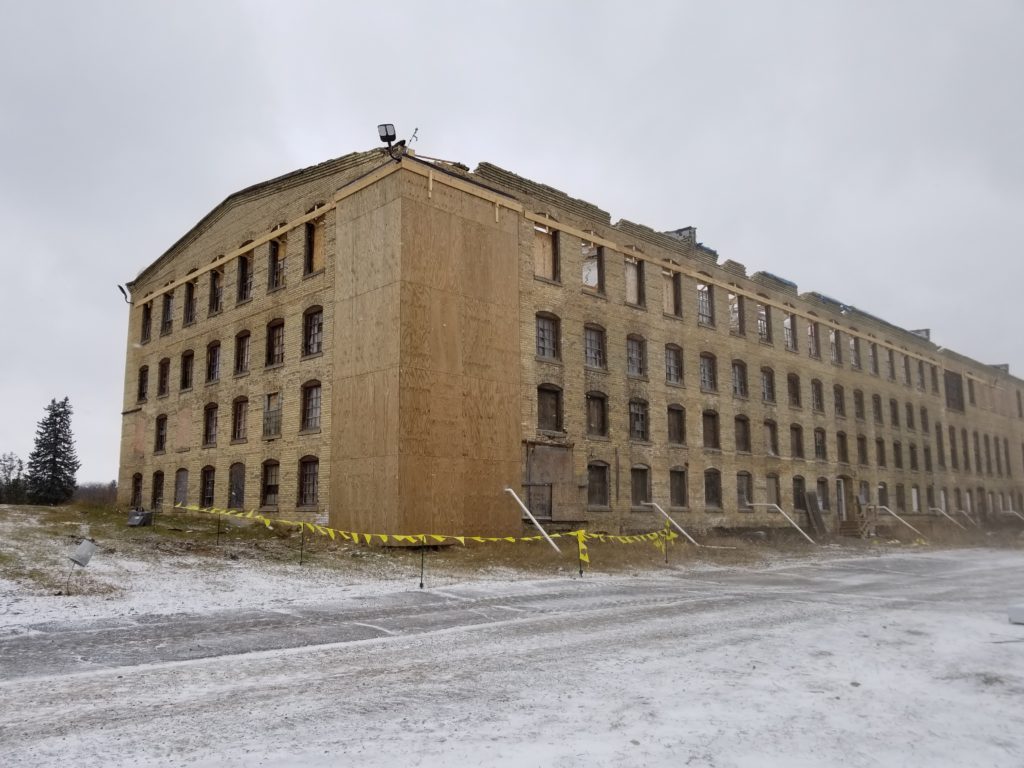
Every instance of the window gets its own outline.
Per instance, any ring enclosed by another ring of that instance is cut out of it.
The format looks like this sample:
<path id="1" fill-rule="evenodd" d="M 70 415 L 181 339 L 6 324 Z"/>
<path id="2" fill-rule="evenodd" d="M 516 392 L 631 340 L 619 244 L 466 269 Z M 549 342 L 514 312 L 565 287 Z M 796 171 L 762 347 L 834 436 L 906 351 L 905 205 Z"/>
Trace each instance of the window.
<path id="1" fill-rule="evenodd" d="M 752 500 L 753 502 L 753 478 L 751 474 L 747 472 L 739 472 L 736 476 L 737 498 L 738 511 L 753 511 Z"/>
<path id="2" fill-rule="evenodd" d="M 984 434 L 985 458 L 985 472 L 990 475 L 992 474 L 992 465 L 990 447 L 989 436 Z M 975 438 L 977 441 L 977 433 L 975 433 Z"/>
<path id="3" fill-rule="evenodd" d="M 284 287 L 285 283 L 286 249 L 286 241 L 281 238 L 269 241 L 268 274 L 268 291 L 272 291 Z"/>
<path id="4" fill-rule="evenodd" d="M 905 406 L 906 420 L 906 424 L 907 428 L 912 430 L 915 429 L 915 417 L 913 405 L 910 403 L 906 403 Z"/>
<path id="5" fill-rule="evenodd" d="M 795 352 L 798 350 L 797 341 L 797 318 L 793 313 L 787 313 L 783 320 L 783 324 L 785 348 L 789 351 Z"/>
<path id="6" fill-rule="evenodd" d="M 799 408 L 801 405 L 800 378 L 795 374 L 788 374 L 787 381 L 788 401 L 790 406 Z"/>
<path id="7" fill-rule="evenodd" d="M 806 495 L 806 488 L 804 478 L 800 476 L 794 476 L 793 481 L 793 496 L 794 510 L 807 512 Z"/>
<path id="8" fill-rule="evenodd" d="M 561 400 L 562 394 L 561 389 L 551 384 L 543 384 L 537 387 L 538 419 L 538 429 L 544 431 L 562 432 L 562 404 Z"/>
<path id="9" fill-rule="evenodd" d="M 891 381 L 896 381 L 895 362 L 895 353 L 893 349 L 889 348 L 886 351 L 887 373 L 887 379 Z"/>
<path id="10" fill-rule="evenodd" d="M 679 273 L 668 270 L 662 270 L 663 294 L 663 311 L 665 314 L 677 317 L 681 317 L 683 313 L 682 308 L 682 289 L 681 276 Z"/>
<path id="11" fill-rule="evenodd" d="M 668 442 L 671 444 L 682 445 L 686 443 L 685 424 L 685 409 L 679 405 L 674 404 L 668 406 L 667 412 Z"/>
<path id="12" fill-rule="evenodd" d="M 188 479 L 188 469 L 180 468 L 176 471 L 175 478 L 174 505 L 187 505 Z"/>
<path id="13" fill-rule="evenodd" d="M 850 336 L 848 344 L 849 350 L 850 367 L 853 369 L 861 369 L 860 339 L 855 336 Z"/>
<path id="14" fill-rule="evenodd" d="M 641 377 L 646 376 L 647 372 L 646 359 L 646 342 L 641 336 L 635 335 L 630 335 L 627 339 L 626 352 L 627 350 L 627 374 L 631 376 Z"/>
<path id="15" fill-rule="evenodd" d="M 588 507 L 594 507 L 605 508 L 609 506 L 609 466 L 603 462 L 590 462 L 588 466 Z"/>
<path id="16" fill-rule="evenodd" d="M 970 405 L 975 406 L 976 404 L 975 389 L 974 380 L 969 378 L 967 379 L 968 389 L 968 400 Z"/>
<path id="17" fill-rule="evenodd" d="M 932 460 L 931 447 L 927 445 L 922 447 L 924 465 L 924 469 L 927 473 L 932 471 Z"/>
<path id="18" fill-rule="evenodd" d="M 315 274 L 324 270 L 325 256 L 325 244 L 324 240 L 325 228 L 325 219 L 321 217 L 305 224 L 304 229 L 304 250 L 303 271 L 304 277 Z"/>
<path id="19" fill-rule="evenodd" d="M 321 404 L 322 390 L 320 381 L 311 381 L 302 386 L 302 408 L 301 431 L 313 431 L 321 429 Z"/>
<path id="20" fill-rule="evenodd" d="M 897 512 L 905 512 L 906 507 L 905 488 L 903 484 L 897 484 L 895 487 L 895 500 Z"/>
<path id="21" fill-rule="evenodd" d="M 768 504 L 779 506 L 781 497 L 780 479 L 777 474 L 768 474 L 766 477 L 766 500 Z"/>
<path id="22" fill-rule="evenodd" d="M 248 399 L 244 397 L 238 397 L 233 401 L 232 408 L 232 426 L 231 439 L 235 442 L 245 441 L 247 437 L 247 423 Z"/>
<path id="23" fill-rule="evenodd" d="M 824 412 L 823 387 L 822 382 L 814 378 L 811 383 L 812 409 L 816 412 Z"/>
<path id="24" fill-rule="evenodd" d="M 217 270 L 211 270 L 210 274 L 209 291 L 208 314 L 213 315 L 218 313 L 222 310 L 223 288 L 223 276 L 221 272 Z"/>
<path id="25" fill-rule="evenodd" d="M 220 372 L 220 342 L 212 342 L 207 346 L 206 367 L 206 380 L 208 383 L 218 381 Z"/>
<path id="26" fill-rule="evenodd" d="M 939 394 L 939 386 L 938 371 L 937 367 L 933 363 L 930 367 L 931 389 L 934 394 Z"/>
<path id="27" fill-rule="evenodd" d="M 252 255 L 251 251 L 246 254 L 239 256 L 237 260 L 237 302 L 240 303 L 250 300 L 252 296 L 253 278 Z"/>
<path id="28" fill-rule="evenodd" d="M 896 399 L 890 399 L 889 403 L 890 409 L 890 422 L 892 427 L 897 428 L 900 426 L 900 417 L 898 403 Z M 875 420 L 880 424 L 882 423 L 880 418 Z"/>
<path id="29" fill-rule="evenodd" d="M 206 466 L 201 471 L 200 502 L 201 507 L 208 508 L 213 506 L 215 498 L 214 494 L 215 486 L 215 469 L 211 466 Z"/>
<path id="30" fill-rule="evenodd" d="M 250 335 L 248 331 L 244 331 L 235 336 L 234 375 L 240 375 L 244 374 L 249 371 L 250 357 Z"/>
<path id="31" fill-rule="evenodd" d="M 704 472 L 705 498 L 705 507 L 719 510 L 722 506 L 722 498 L 721 475 L 718 469 L 709 469 Z"/>
<path id="32" fill-rule="evenodd" d="M 160 332 L 161 336 L 171 333 L 173 326 L 173 292 L 166 292 L 162 298 L 162 312 Z"/>
<path id="33" fill-rule="evenodd" d="M 873 375 L 879 375 L 879 368 L 877 344 L 873 342 L 869 342 L 868 347 L 868 355 L 869 373 Z"/>
<path id="34" fill-rule="evenodd" d="M 141 343 L 146 343 L 151 339 L 152 321 L 152 302 L 143 303 L 141 310 L 142 314 L 141 318 L 140 335 L 140 339 Z"/>
<path id="35" fill-rule="evenodd" d="M 908 387 L 911 386 L 911 366 L 910 357 L 904 353 L 903 358 L 903 384 Z"/>
<path id="36" fill-rule="evenodd" d="M 779 451 L 778 432 L 777 425 L 773 420 L 766 420 L 764 423 L 765 447 L 766 453 L 771 456 L 779 456 Z"/>
<path id="37" fill-rule="evenodd" d="M 951 426 L 948 429 L 950 456 L 950 461 L 952 469 L 957 470 L 959 469 L 959 458 L 957 448 L 957 437 L 955 427 Z"/>
<path id="38" fill-rule="evenodd" d="M 829 484 L 827 478 L 823 477 L 819 477 L 816 484 L 816 492 L 821 510 L 830 510 L 830 499 Z"/>
<path id="39" fill-rule="evenodd" d="M 902 445 L 900 441 L 893 441 L 893 457 L 894 467 L 897 469 L 903 469 L 903 460 Z"/>
<path id="40" fill-rule="evenodd" d="M 762 400 L 767 403 L 776 403 L 775 377 L 773 369 L 764 366 L 761 371 Z"/>
<path id="41" fill-rule="evenodd" d="M 858 464 L 864 466 L 868 465 L 868 445 L 866 436 L 862 435 L 858 435 L 856 439 L 857 446 Z"/>
<path id="42" fill-rule="evenodd" d="M 925 364 L 923 360 L 917 360 L 917 388 L 922 391 L 924 391 L 926 387 Z"/>
<path id="43" fill-rule="evenodd" d="M 140 403 L 146 401 L 148 397 L 148 381 L 149 371 L 148 366 L 143 366 L 139 368 L 137 382 L 137 399 Z"/>
<path id="44" fill-rule="evenodd" d="M 263 426 L 263 437 L 267 438 L 280 436 L 281 432 L 282 399 L 279 392 L 266 394 L 264 403 Z"/>
<path id="45" fill-rule="evenodd" d="M 306 310 L 303 317 L 303 342 L 302 351 L 303 357 L 323 353 L 323 311 L 321 307 L 315 306 Z"/>
<path id="46" fill-rule="evenodd" d="M 732 360 L 732 383 L 734 396 L 746 398 L 748 395 L 747 370 L 746 364 L 740 360 Z"/>
<path id="47" fill-rule="evenodd" d="M 216 444 L 217 433 L 218 407 L 216 403 L 211 403 L 206 405 L 204 409 L 203 432 L 203 438 L 202 443 L 204 447 L 212 446 Z"/>
<path id="48" fill-rule="evenodd" d="M 839 417 L 846 417 L 845 400 L 845 395 L 844 388 L 840 385 L 836 384 L 833 388 L 835 414 Z"/>
<path id="49" fill-rule="evenodd" d="M 670 506 L 679 509 L 684 509 L 689 507 L 688 496 L 688 487 L 687 470 L 682 467 L 675 467 L 670 470 Z"/>
<path id="50" fill-rule="evenodd" d="M 264 462 L 262 469 L 261 496 L 261 507 L 275 507 L 278 505 L 279 485 L 279 463 L 273 460 Z"/>
<path id="51" fill-rule="evenodd" d="M 645 465 L 634 465 L 631 469 L 631 503 L 634 508 L 643 508 L 646 503 L 650 502 L 651 497 L 650 490 L 650 469 Z"/>
<path id="52" fill-rule="evenodd" d="M 191 350 L 182 353 L 181 357 L 180 372 L 180 391 L 192 389 L 193 383 L 194 354 Z"/>
<path id="53" fill-rule="evenodd" d="M 151 503 L 151 509 L 156 510 L 162 509 L 164 486 L 164 473 L 160 471 L 153 472 L 152 480 Z"/>
<path id="54" fill-rule="evenodd" d="M 823 428 L 816 428 L 813 433 L 814 447 L 815 458 L 819 460 L 827 460 L 827 443 L 826 434 Z"/>
<path id="55" fill-rule="evenodd" d="M 702 282 L 697 284 L 697 305 L 698 323 L 704 325 L 713 326 L 715 321 L 714 316 L 714 301 L 713 286 Z"/>
<path id="56" fill-rule="evenodd" d="M 156 417 L 155 432 L 154 453 L 162 453 L 166 450 L 167 428 L 167 416 L 162 414 Z"/>
<path id="57" fill-rule="evenodd" d="M 163 358 L 158 365 L 158 379 L 157 396 L 167 396 L 169 392 L 170 364 L 169 358 Z"/>
<path id="58" fill-rule="evenodd" d="M 743 296 L 733 292 L 729 292 L 727 296 L 729 312 L 730 332 L 737 335 L 745 335 L 745 309 Z"/>
<path id="59" fill-rule="evenodd" d="M 605 293 L 604 264 L 604 248 L 587 241 L 581 241 L 582 281 L 584 287 L 600 294 Z"/>
<path id="60" fill-rule="evenodd" d="M 673 344 L 669 344 L 665 346 L 665 362 L 666 382 L 673 384 L 681 384 L 683 376 L 683 365 L 682 352 L 681 348 Z"/>
<path id="61" fill-rule="evenodd" d="M 647 441 L 649 437 L 648 406 L 646 401 L 634 399 L 629 402 L 628 412 L 629 414 L 629 437 L 634 440 Z"/>
<path id="62" fill-rule="evenodd" d="M 849 457 L 847 436 L 845 432 L 836 432 L 837 460 L 841 463 L 849 463 Z"/>
<path id="63" fill-rule="evenodd" d="M 735 416 L 735 450 L 738 452 L 751 452 L 751 432 L 749 419 L 743 415 Z"/>
<path id="64" fill-rule="evenodd" d="M 187 326 L 192 324 L 196 321 L 197 311 L 197 283 L 193 281 L 185 283 L 185 296 L 183 310 L 183 325 Z"/>
<path id="65" fill-rule="evenodd" d="M 911 489 L 911 511 L 916 513 L 920 511 L 920 492 L 918 486 L 914 485 Z"/>
<path id="66" fill-rule="evenodd" d="M 808 355 L 813 358 L 820 358 L 820 345 L 819 324 L 815 321 L 808 321 L 807 327 L 808 345 Z"/>
<path id="67" fill-rule="evenodd" d="M 756 305 L 758 338 L 761 343 L 772 344 L 771 315 L 771 309 L 768 305 L 758 302 Z"/>
<path id="68" fill-rule="evenodd" d="M 624 260 L 625 272 L 626 304 L 642 307 L 645 303 L 644 278 L 644 262 L 634 257 L 625 256 Z"/>
<path id="69" fill-rule="evenodd" d="M 709 449 L 720 449 L 719 416 L 717 412 L 712 410 L 705 410 L 702 415 L 703 439 L 703 447 Z"/>
<path id="70" fill-rule="evenodd" d="M 804 452 L 803 435 L 802 425 L 796 424 L 792 424 L 790 428 L 790 452 L 792 457 L 801 459 L 805 456 Z"/>
<path id="71" fill-rule="evenodd" d="M 549 227 L 539 224 L 534 224 L 535 235 L 534 240 L 534 276 L 557 282 L 559 278 L 559 265 L 557 232 Z"/>
<path id="72" fill-rule="evenodd" d="M 278 365 L 284 362 L 284 320 L 276 320 L 267 325 L 266 340 L 266 353 L 265 362 L 266 366 Z"/>
<path id="73" fill-rule="evenodd" d="M 854 406 L 855 418 L 861 420 L 865 420 L 865 405 L 863 392 L 860 390 L 854 390 Z M 880 399 L 879 401 L 879 408 L 880 406 Z"/>
<path id="74" fill-rule="evenodd" d="M 584 327 L 584 337 L 585 365 L 592 368 L 604 369 L 606 365 L 605 342 L 605 331 L 602 327 L 589 325 Z"/>
<path id="75" fill-rule="evenodd" d="M 929 431 L 929 421 L 928 412 L 927 408 L 922 406 L 920 409 L 920 420 L 921 430 L 925 432 Z"/>
<path id="76" fill-rule="evenodd" d="M 317 458 L 312 456 L 305 456 L 300 460 L 299 471 L 298 506 L 315 506 L 318 502 L 318 482 L 319 462 Z"/>
<path id="77" fill-rule="evenodd" d="M 229 468 L 228 501 L 228 509 L 240 509 L 244 507 L 245 501 L 245 466 L 241 463 L 233 463 Z"/>
<path id="78" fill-rule="evenodd" d="M 539 359 L 554 360 L 560 359 L 560 343 L 559 320 L 556 316 L 546 313 L 538 313 L 535 318 L 536 328 L 536 354 Z"/>
<path id="79" fill-rule="evenodd" d="M 717 391 L 717 371 L 716 358 L 712 354 L 704 352 L 700 356 L 700 386 L 703 391 Z"/>
<path id="80" fill-rule="evenodd" d="M 946 402 L 947 408 L 958 411 L 963 412 L 965 409 L 963 389 L 963 377 L 959 374 L 949 371 L 944 371 L 944 381 Z"/>
<path id="81" fill-rule="evenodd" d="M 593 436 L 607 436 L 608 432 L 607 403 L 607 398 L 603 393 L 597 392 L 587 392 L 586 397 L 587 425 L 587 434 Z"/>
<path id="82" fill-rule="evenodd" d="M 876 463 L 878 467 L 886 467 L 886 445 L 883 438 L 880 437 L 875 439 L 876 447 Z"/>
<path id="83" fill-rule="evenodd" d="M 836 329 L 830 328 L 828 332 L 830 349 L 830 360 L 833 365 L 842 365 L 842 359 L 841 332 Z"/>

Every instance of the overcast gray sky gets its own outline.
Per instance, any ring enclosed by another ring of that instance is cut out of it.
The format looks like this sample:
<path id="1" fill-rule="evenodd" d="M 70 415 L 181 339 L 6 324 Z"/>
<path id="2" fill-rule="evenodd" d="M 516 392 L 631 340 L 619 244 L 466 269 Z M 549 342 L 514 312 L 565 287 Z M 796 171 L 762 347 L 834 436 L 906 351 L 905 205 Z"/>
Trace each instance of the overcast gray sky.
<path id="1" fill-rule="evenodd" d="M 1024 350 L 1019 311 L 1024 264 L 1018 244 L 1024 200 L 1024 3 L 1005 0 L 965 2 L 387 2 L 35 2 L 0 0 L 4 30 L 0 56 L 0 205 L 4 236 L 0 290 L 5 346 L 0 372 L 0 449 L 28 457 L 37 423 L 51 397 L 71 396 L 83 481 L 113 479 L 117 472 L 127 309 L 114 286 L 133 278 L 229 193 L 261 180 L 376 144 L 376 124 L 393 121 L 402 137 L 419 128 L 418 152 L 475 165 L 485 159 L 598 204 L 613 215 L 665 230 L 693 224 L 703 242 L 754 271 L 763 268 L 909 328 L 930 327 L 937 343 L 1024 375 Z"/>

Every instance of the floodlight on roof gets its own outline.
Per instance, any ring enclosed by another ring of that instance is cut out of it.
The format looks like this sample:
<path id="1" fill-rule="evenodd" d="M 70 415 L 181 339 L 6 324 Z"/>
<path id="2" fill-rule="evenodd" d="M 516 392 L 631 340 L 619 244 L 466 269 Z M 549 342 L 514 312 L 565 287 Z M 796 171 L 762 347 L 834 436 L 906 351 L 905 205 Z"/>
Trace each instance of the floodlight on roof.
<path id="1" fill-rule="evenodd" d="M 395 128 L 393 124 L 378 124 L 378 130 L 379 136 L 381 141 L 388 144 L 389 148 L 396 138 Z"/>

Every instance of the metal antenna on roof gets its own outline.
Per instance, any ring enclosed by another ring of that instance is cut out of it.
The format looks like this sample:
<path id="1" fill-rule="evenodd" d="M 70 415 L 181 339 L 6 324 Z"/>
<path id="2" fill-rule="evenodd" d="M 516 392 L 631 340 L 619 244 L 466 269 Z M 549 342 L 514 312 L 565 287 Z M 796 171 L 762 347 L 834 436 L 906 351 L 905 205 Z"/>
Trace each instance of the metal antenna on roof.
<path id="1" fill-rule="evenodd" d="M 418 140 L 418 128 L 417 126 L 414 130 L 414 131 L 409 140 L 410 144 Z"/>

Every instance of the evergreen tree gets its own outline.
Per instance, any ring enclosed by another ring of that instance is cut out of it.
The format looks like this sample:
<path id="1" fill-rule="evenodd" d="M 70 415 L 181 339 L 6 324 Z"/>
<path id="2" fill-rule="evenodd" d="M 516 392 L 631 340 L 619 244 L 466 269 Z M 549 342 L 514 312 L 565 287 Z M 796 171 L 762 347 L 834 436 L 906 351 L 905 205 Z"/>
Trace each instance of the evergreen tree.
<path id="1" fill-rule="evenodd" d="M 15 504 L 25 503 L 25 483 L 23 475 L 24 467 L 22 460 L 12 452 L 0 454 L 0 503 Z"/>
<path id="2" fill-rule="evenodd" d="M 71 426 L 72 409 L 69 400 L 66 396 L 62 401 L 52 400 L 46 408 L 46 414 L 38 424 L 34 449 L 28 458 L 27 477 L 27 489 L 29 501 L 42 504 L 60 504 L 70 499 L 76 488 L 76 473 L 80 466 L 75 449 Z"/>

